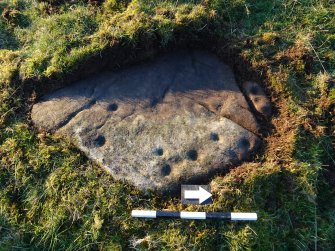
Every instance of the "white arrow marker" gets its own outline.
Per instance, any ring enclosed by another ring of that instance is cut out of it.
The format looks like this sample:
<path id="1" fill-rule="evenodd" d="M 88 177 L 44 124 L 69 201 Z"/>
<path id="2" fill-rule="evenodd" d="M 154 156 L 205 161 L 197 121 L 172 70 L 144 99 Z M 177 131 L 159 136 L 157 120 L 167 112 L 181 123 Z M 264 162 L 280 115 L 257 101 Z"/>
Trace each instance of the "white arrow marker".
<path id="1" fill-rule="evenodd" d="M 201 204 L 212 196 L 213 195 L 201 187 L 199 185 L 199 190 L 185 190 L 184 193 L 184 198 L 187 199 L 199 199 L 199 204 Z"/>

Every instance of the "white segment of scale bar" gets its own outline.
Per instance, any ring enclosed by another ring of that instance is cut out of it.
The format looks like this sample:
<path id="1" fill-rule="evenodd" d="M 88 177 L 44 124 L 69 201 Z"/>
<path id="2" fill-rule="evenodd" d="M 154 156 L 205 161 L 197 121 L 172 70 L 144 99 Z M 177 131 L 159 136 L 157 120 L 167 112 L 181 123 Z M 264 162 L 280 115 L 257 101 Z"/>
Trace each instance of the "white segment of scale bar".
<path id="1" fill-rule="evenodd" d="M 132 213 L 132 217 L 145 218 L 156 218 L 156 211 L 148 210 L 133 210 Z"/>
<path id="2" fill-rule="evenodd" d="M 231 215 L 231 220 L 257 220 L 257 213 L 246 213 L 232 212 Z"/>

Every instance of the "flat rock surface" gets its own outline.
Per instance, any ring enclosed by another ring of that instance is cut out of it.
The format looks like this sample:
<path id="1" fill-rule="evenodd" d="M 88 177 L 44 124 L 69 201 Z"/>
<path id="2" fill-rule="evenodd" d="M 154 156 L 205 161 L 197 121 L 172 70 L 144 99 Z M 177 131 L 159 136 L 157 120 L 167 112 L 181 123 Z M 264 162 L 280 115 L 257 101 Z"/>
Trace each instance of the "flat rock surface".
<path id="1" fill-rule="evenodd" d="M 136 66 L 117 72 L 107 72 L 79 82 L 43 97 L 32 109 L 32 121 L 40 130 L 49 131 L 69 137 L 88 156 L 110 171 L 114 178 L 125 180 L 142 189 L 150 189 L 165 191 L 179 187 L 181 182 L 192 182 L 210 177 L 219 171 L 226 171 L 250 158 L 260 144 L 260 140 L 257 134 L 259 128 L 246 100 L 236 83 L 232 70 L 214 55 L 200 51 L 179 51 L 159 58 L 152 62 Z"/>

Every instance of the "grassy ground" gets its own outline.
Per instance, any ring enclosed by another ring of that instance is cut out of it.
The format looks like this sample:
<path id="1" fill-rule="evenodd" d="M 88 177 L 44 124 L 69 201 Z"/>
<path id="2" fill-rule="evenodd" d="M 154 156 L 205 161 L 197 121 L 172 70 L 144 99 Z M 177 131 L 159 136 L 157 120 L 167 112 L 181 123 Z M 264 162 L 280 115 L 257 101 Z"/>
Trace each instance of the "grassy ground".
<path id="1" fill-rule="evenodd" d="M 335 246 L 335 158 L 332 140 L 334 135 L 335 71 L 335 3 L 331 0 L 195 0 L 191 1 L 153 0 L 58 1 L 6 0 L 0 2 L 0 120 L 0 250 L 91 250 L 149 249 L 157 250 L 334 250 Z M 262 82 L 274 104 L 275 113 L 271 121 L 263 122 L 271 132 L 265 135 L 265 149 L 253 162 L 242 165 L 225 176 L 218 176 L 211 182 L 215 198 L 215 204 L 202 208 L 193 206 L 182 207 L 177 198 L 168 198 L 149 193 L 144 194 L 128 185 L 114 180 L 67 142 L 54 136 L 37 132 L 32 128 L 29 116 L 30 105 L 41 93 L 78 78 L 85 69 L 91 72 L 148 57 L 145 53 L 140 57 L 138 52 L 147 52 L 185 44 L 200 45 L 212 50 L 229 61 L 241 78 L 251 78 Z M 259 221 L 251 223 L 242 223 L 140 220 L 130 218 L 130 211 L 135 208 L 180 210 L 253 211 L 259 212 Z M 100 68 L 91 62 L 104 62 Z"/>

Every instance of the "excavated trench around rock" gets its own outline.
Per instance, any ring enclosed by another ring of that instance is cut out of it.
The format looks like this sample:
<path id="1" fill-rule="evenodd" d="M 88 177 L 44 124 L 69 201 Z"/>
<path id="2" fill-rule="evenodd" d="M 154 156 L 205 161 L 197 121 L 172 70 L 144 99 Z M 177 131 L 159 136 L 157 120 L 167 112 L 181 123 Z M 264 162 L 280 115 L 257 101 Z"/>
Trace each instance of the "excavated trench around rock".
<path id="1" fill-rule="evenodd" d="M 259 125 L 244 95 L 245 94 L 254 102 L 254 108 L 261 113 L 270 109 L 270 104 L 261 88 L 254 82 L 245 82 L 243 94 L 237 84 L 232 70 L 215 56 L 207 52 L 196 50 L 185 50 L 163 55 L 150 62 L 131 67 L 117 72 L 105 72 L 78 82 L 45 96 L 32 107 L 32 119 L 35 126 L 41 130 L 51 131 L 71 138 L 73 142 L 91 158 L 101 164 L 111 172 L 114 178 L 125 180 L 140 188 L 164 191 L 172 189 L 179 185 L 181 181 L 188 181 L 200 178 L 209 178 L 215 173 L 238 165 L 252 157 L 260 146 Z M 269 116 L 267 112 L 263 114 Z"/>

